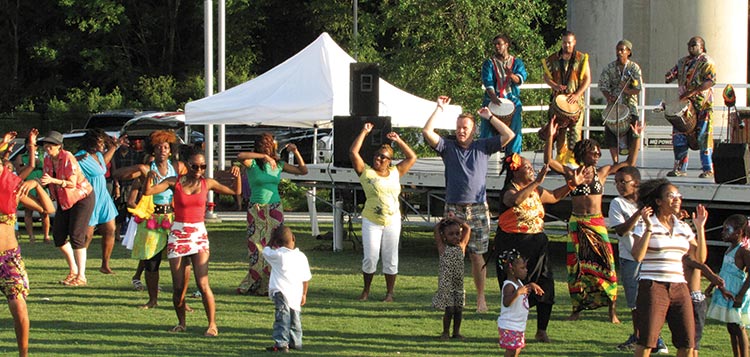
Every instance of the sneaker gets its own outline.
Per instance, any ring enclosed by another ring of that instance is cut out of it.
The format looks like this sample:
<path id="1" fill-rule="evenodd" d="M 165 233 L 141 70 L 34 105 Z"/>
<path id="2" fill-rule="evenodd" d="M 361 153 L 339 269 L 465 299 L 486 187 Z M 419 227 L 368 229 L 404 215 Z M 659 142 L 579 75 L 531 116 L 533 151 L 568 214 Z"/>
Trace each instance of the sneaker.
<path id="1" fill-rule="evenodd" d="M 663 354 L 668 354 L 669 352 L 668 348 L 663 339 L 660 335 L 657 342 L 657 347 L 655 351 L 656 353 Z"/>
<path id="2" fill-rule="evenodd" d="M 623 343 L 618 345 L 617 349 L 621 351 L 634 351 L 637 340 L 634 334 L 631 334 L 627 340 Z"/>
<path id="3" fill-rule="evenodd" d="M 273 352 L 288 353 L 289 351 L 289 347 L 285 346 L 283 347 L 279 347 L 275 345 L 273 346 L 267 347 L 266 350 L 268 352 Z"/>
<path id="4" fill-rule="evenodd" d="M 714 177 L 714 172 L 712 171 L 704 171 L 697 177 L 702 178 L 710 178 Z"/>
<path id="5" fill-rule="evenodd" d="M 675 170 L 674 170 L 667 173 L 666 176 L 671 177 L 683 177 L 687 176 L 687 173 L 683 171 Z"/>

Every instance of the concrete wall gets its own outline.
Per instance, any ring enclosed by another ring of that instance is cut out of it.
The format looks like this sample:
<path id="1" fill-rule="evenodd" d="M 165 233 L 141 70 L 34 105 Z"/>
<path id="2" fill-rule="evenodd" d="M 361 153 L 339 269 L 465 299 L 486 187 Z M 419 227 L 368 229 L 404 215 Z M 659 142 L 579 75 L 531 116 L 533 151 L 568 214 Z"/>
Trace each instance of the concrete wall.
<path id="1" fill-rule="evenodd" d="M 568 0 L 568 28 L 575 32 L 579 49 L 590 53 L 593 82 L 598 81 L 600 73 L 605 65 L 614 59 L 614 46 L 620 39 L 627 38 L 633 42 L 633 60 L 641 65 L 646 83 L 663 83 L 665 72 L 675 65 L 678 58 L 687 55 L 687 43 L 690 37 L 698 35 L 705 39 L 707 52 L 717 62 L 717 83 L 746 83 L 748 76 L 748 0 L 613 0 Z M 676 97 L 676 90 L 648 90 L 645 104 L 655 104 L 658 100 Z M 738 106 L 746 106 L 746 92 L 738 89 Z M 721 91 L 715 91 L 716 105 L 722 105 Z M 717 113 L 717 124 L 721 125 L 723 113 Z M 592 90 L 592 95 L 600 96 L 599 90 Z"/>

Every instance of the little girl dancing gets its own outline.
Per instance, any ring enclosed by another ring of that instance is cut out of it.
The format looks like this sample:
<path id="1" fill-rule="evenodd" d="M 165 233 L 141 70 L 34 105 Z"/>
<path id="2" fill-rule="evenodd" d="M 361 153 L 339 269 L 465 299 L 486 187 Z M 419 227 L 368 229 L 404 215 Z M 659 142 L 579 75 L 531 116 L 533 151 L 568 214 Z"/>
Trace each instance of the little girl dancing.
<path id="1" fill-rule="evenodd" d="M 433 298 L 432 305 L 437 309 L 444 309 L 445 313 L 443 317 L 443 331 L 439 339 L 446 340 L 451 336 L 449 332 L 451 320 L 454 322 L 452 338 L 465 339 L 460 333 L 460 328 L 462 317 L 462 312 L 465 301 L 465 292 L 463 283 L 464 275 L 464 254 L 470 238 L 471 227 L 457 216 L 450 216 L 443 219 L 435 226 L 434 237 L 440 257 L 440 263 L 438 285 L 438 289 Z"/>
<path id="2" fill-rule="evenodd" d="M 529 291 L 540 296 L 545 292 L 535 283 L 524 284 L 520 281 L 526 278 L 528 272 L 526 262 L 517 250 L 513 249 L 502 253 L 499 258 L 507 277 L 502 286 L 502 300 L 501 311 L 497 321 L 499 337 L 499 346 L 506 349 L 504 356 L 518 356 L 525 345 L 525 337 L 524 333 L 529 311 L 528 295 Z"/>
<path id="3" fill-rule="evenodd" d="M 710 318 L 725 322 L 729 333 L 734 356 L 749 356 L 750 352 L 746 327 L 750 326 L 750 295 L 747 291 L 750 286 L 750 275 L 747 271 L 750 267 L 750 251 L 742 245 L 749 235 L 748 219 L 744 215 L 735 214 L 728 217 L 723 224 L 722 240 L 731 244 L 724 255 L 720 275 L 724 282 L 724 286 L 718 286 L 720 293 L 714 294 L 706 316 Z M 706 290 L 707 296 L 715 285 L 711 284 Z"/>

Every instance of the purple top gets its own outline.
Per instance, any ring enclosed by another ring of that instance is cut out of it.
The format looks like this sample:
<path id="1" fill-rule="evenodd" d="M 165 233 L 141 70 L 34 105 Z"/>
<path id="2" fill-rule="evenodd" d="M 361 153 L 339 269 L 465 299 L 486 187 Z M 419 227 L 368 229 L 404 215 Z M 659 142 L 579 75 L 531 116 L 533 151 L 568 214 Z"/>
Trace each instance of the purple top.
<path id="1" fill-rule="evenodd" d="M 445 168 L 446 192 L 446 203 L 457 204 L 482 203 L 486 202 L 486 179 L 489 158 L 492 154 L 501 150 L 501 136 L 498 135 L 490 138 L 474 140 L 468 149 L 460 148 L 455 140 L 448 140 L 441 137 L 435 148 L 442 158 Z"/>

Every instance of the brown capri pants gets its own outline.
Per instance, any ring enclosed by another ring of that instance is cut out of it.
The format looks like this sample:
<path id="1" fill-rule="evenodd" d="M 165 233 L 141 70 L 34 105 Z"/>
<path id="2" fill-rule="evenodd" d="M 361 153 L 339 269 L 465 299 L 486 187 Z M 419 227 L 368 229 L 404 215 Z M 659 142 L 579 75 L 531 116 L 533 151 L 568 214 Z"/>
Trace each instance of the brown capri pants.
<path id="1" fill-rule="evenodd" d="M 636 306 L 639 318 L 637 323 L 640 334 L 637 344 L 653 349 L 657 347 L 657 340 L 664 322 L 667 322 L 672 334 L 672 343 L 677 348 L 693 348 L 695 337 L 695 324 L 693 316 L 692 300 L 686 283 L 671 283 L 648 280 L 640 280 L 638 284 L 638 290 Z"/>
<path id="2" fill-rule="evenodd" d="M 86 236 L 88 229 L 90 220 L 95 204 L 95 195 L 93 191 L 90 195 L 79 201 L 67 210 L 61 210 L 56 213 L 54 220 L 53 235 L 55 246 L 60 247 L 64 245 L 69 236 L 72 249 L 81 249 L 86 248 Z"/>

